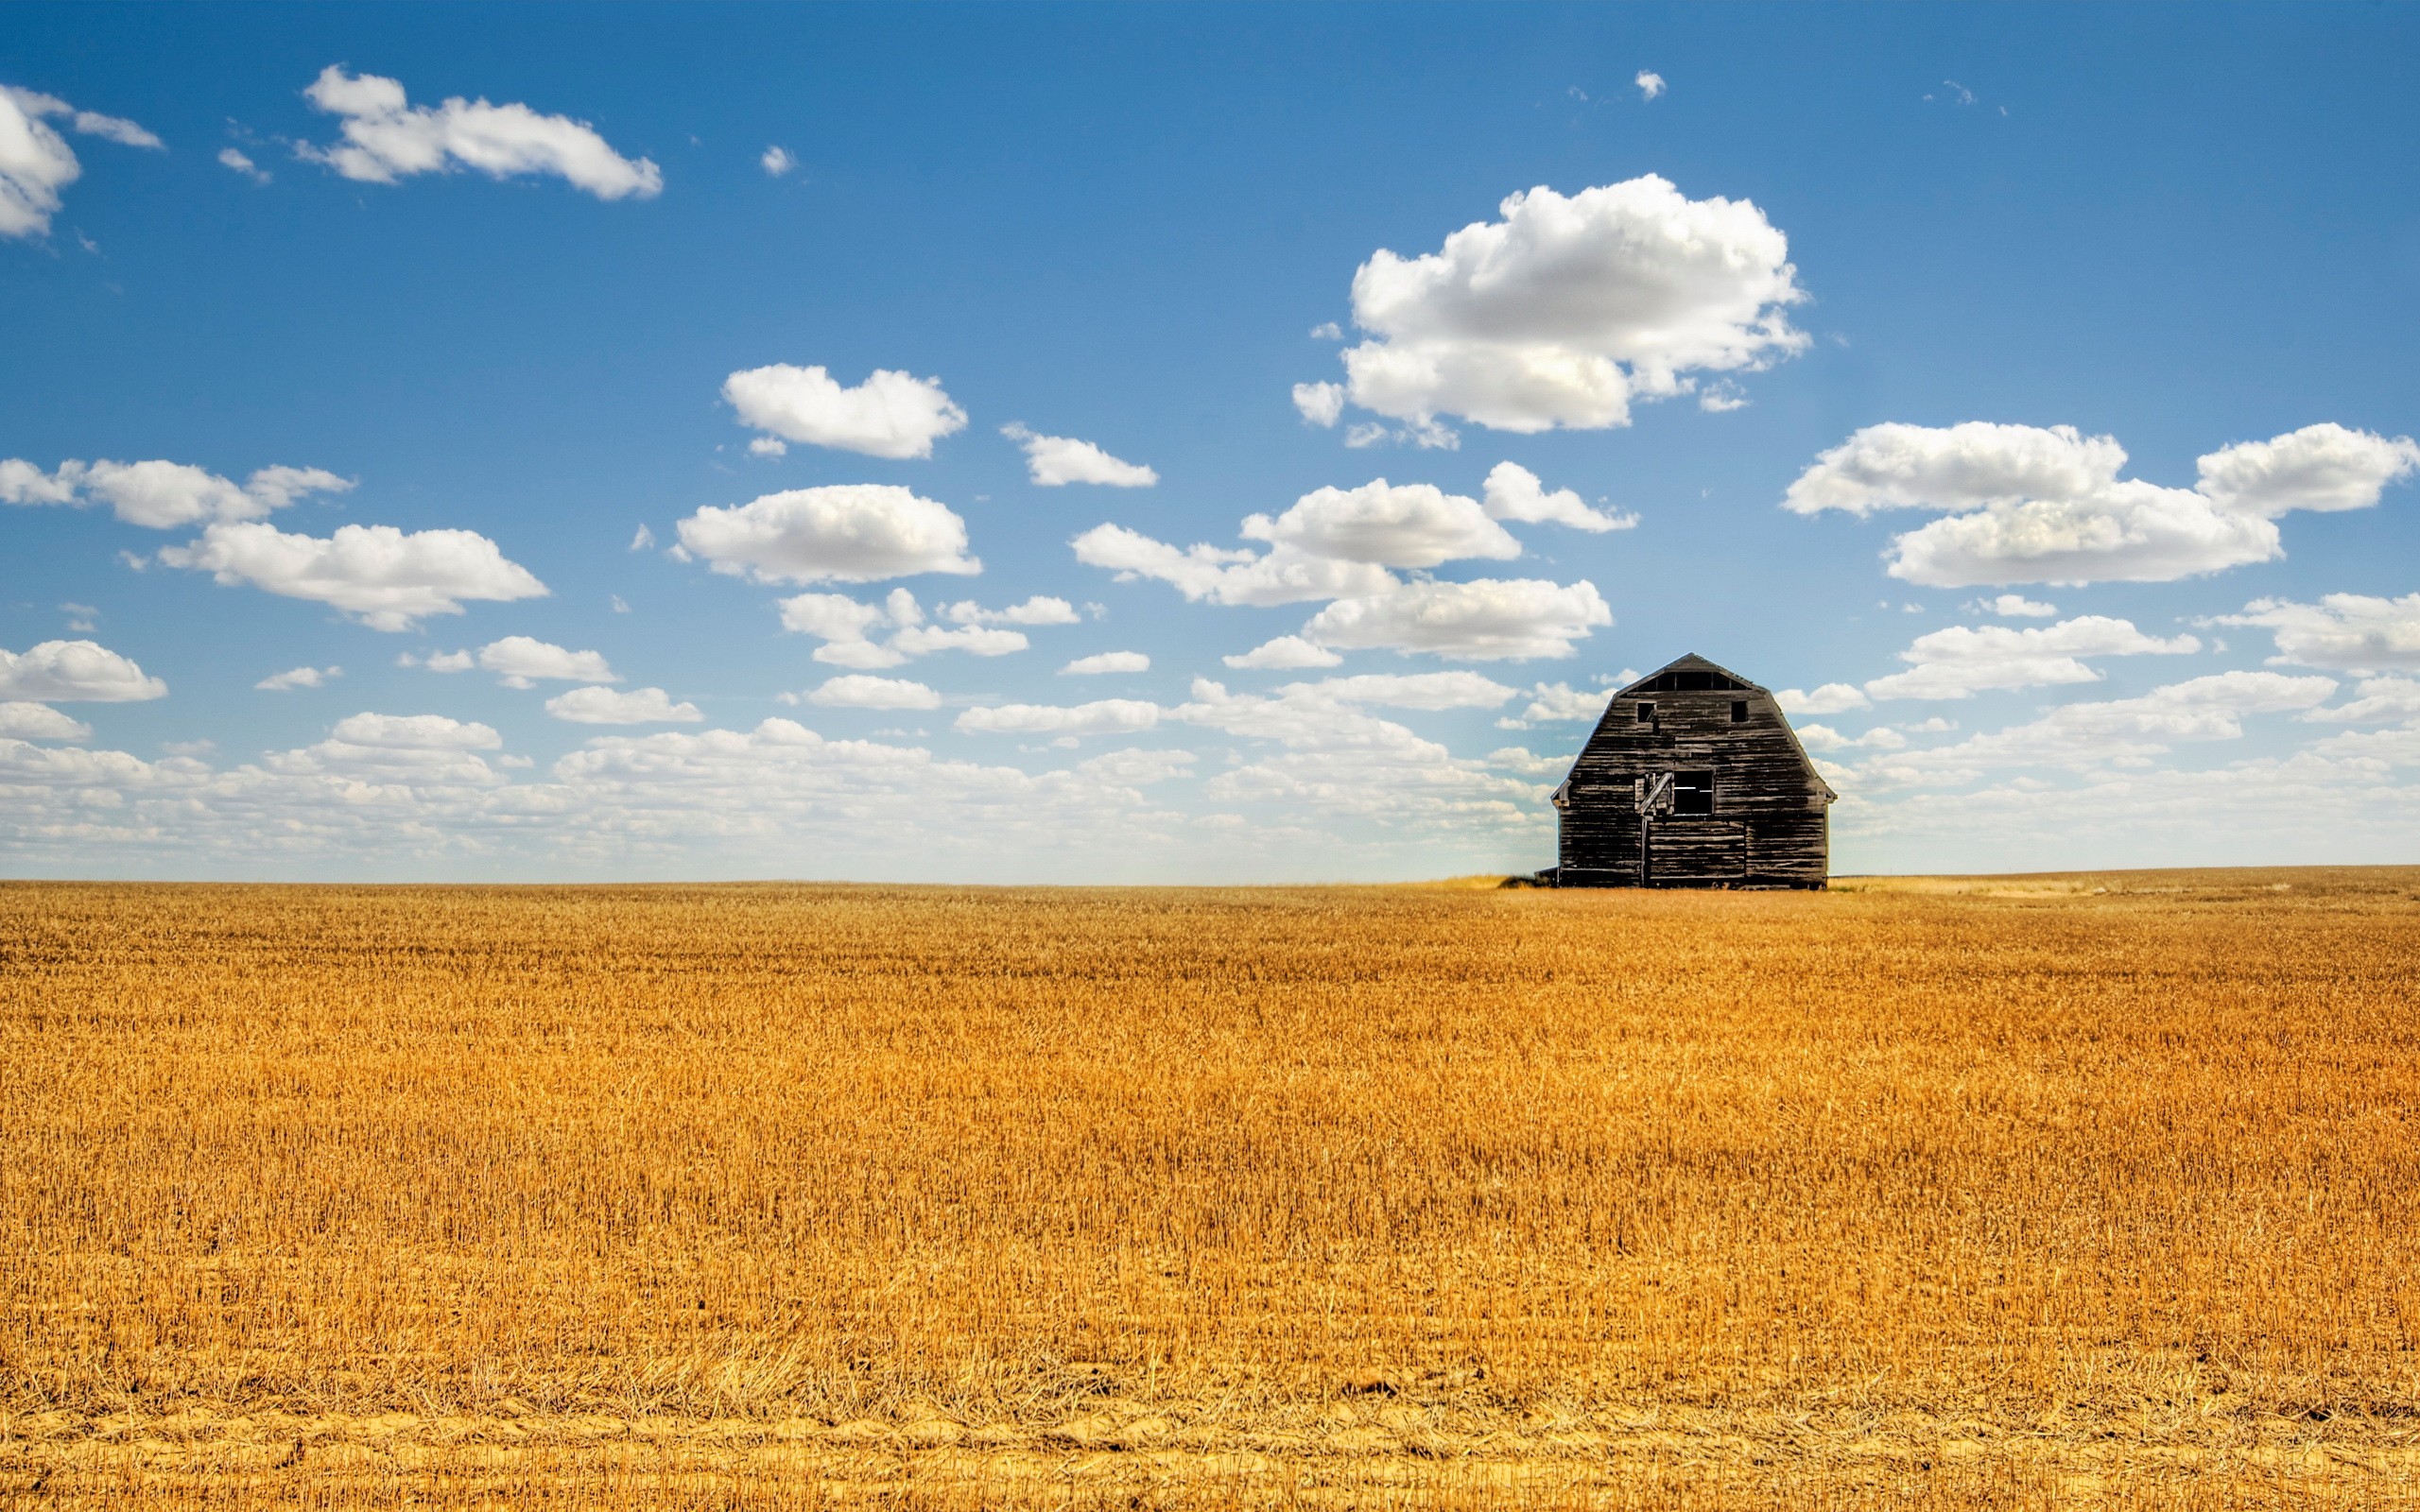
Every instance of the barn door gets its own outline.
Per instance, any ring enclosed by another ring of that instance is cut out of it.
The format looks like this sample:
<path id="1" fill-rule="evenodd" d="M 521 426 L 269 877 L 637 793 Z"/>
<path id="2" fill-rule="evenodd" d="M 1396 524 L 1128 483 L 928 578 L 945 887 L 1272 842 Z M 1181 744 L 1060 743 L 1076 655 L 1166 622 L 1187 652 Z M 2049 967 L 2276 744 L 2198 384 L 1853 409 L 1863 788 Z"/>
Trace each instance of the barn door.
<path id="1" fill-rule="evenodd" d="M 1746 840 L 1744 825 L 1737 821 L 1673 818 L 1655 824 L 1652 835 L 1651 876 L 1654 886 L 1707 885 L 1742 881 L 1746 874 Z"/>

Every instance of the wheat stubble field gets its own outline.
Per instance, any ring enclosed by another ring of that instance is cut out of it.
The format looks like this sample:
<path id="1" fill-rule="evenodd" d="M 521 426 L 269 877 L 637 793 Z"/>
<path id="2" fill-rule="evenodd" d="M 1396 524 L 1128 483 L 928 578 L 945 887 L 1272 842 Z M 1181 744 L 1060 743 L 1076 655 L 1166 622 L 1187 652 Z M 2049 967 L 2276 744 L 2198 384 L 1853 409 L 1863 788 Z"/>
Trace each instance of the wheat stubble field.
<path id="1" fill-rule="evenodd" d="M 2398 1506 L 2420 1495 L 2420 868 L 1849 884 L 1827 895 L 1589 894 L 1412 888 L 1075 891 L 789 886 L 543 889 L 0 885 L 0 1503 L 69 1506 Z"/>

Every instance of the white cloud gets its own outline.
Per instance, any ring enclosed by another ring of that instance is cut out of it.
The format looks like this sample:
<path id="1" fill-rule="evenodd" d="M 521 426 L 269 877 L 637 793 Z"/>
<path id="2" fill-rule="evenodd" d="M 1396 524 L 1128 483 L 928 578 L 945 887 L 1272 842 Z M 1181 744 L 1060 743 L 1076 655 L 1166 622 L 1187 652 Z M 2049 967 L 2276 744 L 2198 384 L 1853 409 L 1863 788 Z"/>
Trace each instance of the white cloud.
<path id="1" fill-rule="evenodd" d="M 651 549 L 655 544 L 656 540 L 650 527 L 643 523 L 638 525 L 627 549 L 631 552 L 637 552 Z"/>
<path id="2" fill-rule="evenodd" d="M 1274 692 L 1278 697 L 1320 698 L 1346 704 L 1367 704 L 1434 712 L 1464 708 L 1485 709 L 1497 707 L 1515 696 L 1515 690 L 1473 672 L 1449 671 L 1419 674 L 1367 674 L 1282 685 Z"/>
<path id="3" fill-rule="evenodd" d="M 2293 677 L 2269 672 L 2230 671 L 2163 687 L 2136 698 L 2061 706 L 2037 720 L 1951 745 L 1879 757 L 1860 770 L 1882 781 L 1908 782 L 1962 782 L 1989 768 L 2014 766 L 2074 767 L 2100 764 L 2142 765 L 2178 743 L 2240 739 L 2243 715 L 2306 710 L 2324 702 L 2337 688 L 2334 679 L 2323 677 Z"/>
<path id="4" fill-rule="evenodd" d="M 1152 487 L 1160 478 L 1150 467 L 1129 463 L 1108 454 L 1094 443 L 1075 438 L 1036 434 L 1021 423 L 1012 422 L 1000 428 L 1002 435 L 1019 443 L 1026 455 L 1030 480 L 1036 485 L 1056 487 L 1076 483 L 1129 488 Z"/>
<path id="5" fill-rule="evenodd" d="M 527 689 L 540 679 L 597 683 L 621 681 L 601 653 L 592 650 L 574 650 L 517 634 L 490 643 L 477 653 L 477 664 L 483 669 L 499 675 L 505 686 Z"/>
<path id="6" fill-rule="evenodd" d="M 1401 583 L 1377 594 L 1340 599 L 1322 610 L 1304 627 L 1304 638 L 1328 647 L 1427 652 L 1457 660 L 1523 660 L 1571 655 L 1593 627 L 1614 623 L 1608 607 L 1590 581 L 1564 585 L 1534 579 Z"/>
<path id="7" fill-rule="evenodd" d="M 866 605 L 839 594 L 808 593 L 782 601 L 781 611 L 785 627 L 826 641 L 812 654 L 818 662 L 861 669 L 878 669 L 897 665 L 913 657 L 955 649 L 994 658 L 1028 649 L 1030 642 L 1023 633 L 970 621 L 991 620 L 1023 624 L 1074 623 L 1074 610 L 1063 600 L 1037 596 L 1003 610 L 987 610 L 968 600 L 949 607 L 946 612 L 961 624 L 948 629 L 929 624 L 911 592 L 894 588 L 882 606 Z M 894 627 L 886 643 L 873 641 L 873 632 L 886 626 Z"/>
<path id="8" fill-rule="evenodd" d="M 270 181 L 271 176 L 260 167 L 246 154 L 234 147 L 229 146 L 218 152 L 216 162 L 247 178 L 256 184 L 265 184 Z"/>
<path id="9" fill-rule="evenodd" d="M 884 710 L 932 710 L 941 706 L 940 693 L 922 682 L 860 675 L 846 675 L 829 679 L 806 696 L 806 701 L 820 706 Z"/>
<path id="10" fill-rule="evenodd" d="M 2326 594 L 2315 605 L 2266 597 L 2251 602 L 2240 614 L 2219 617 L 2211 623 L 2266 627 L 2273 631 L 2279 662 L 2357 672 L 2420 667 L 2420 593 L 2394 599 L 2358 594 Z"/>
<path id="11" fill-rule="evenodd" d="M 1595 722 L 1602 716 L 1610 698 L 1603 690 L 1575 690 L 1562 682 L 1549 683 L 1541 681 L 1530 689 L 1531 702 L 1519 715 L 1497 722 L 1504 728 L 1526 728 L 1539 724 L 1580 721 Z"/>
<path id="12" fill-rule="evenodd" d="M 0 738 L 22 740 L 81 740 L 91 736 L 92 728 L 41 702 L 0 699 Z"/>
<path id="13" fill-rule="evenodd" d="M 1513 771 L 1532 779 L 1541 779 L 1567 771 L 1576 758 L 1570 755 L 1539 755 L 1523 747 L 1499 747 L 1488 753 L 1484 760 L 1488 765 Z"/>
<path id="14" fill-rule="evenodd" d="M 2358 697 L 2335 708 L 2313 710 L 2304 717 L 2311 721 L 2332 723 L 2371 723 L 2406 722 L 2420 726 L 2420 680 L 2397 677 L 2371 677 L 2358 684 Z"/>
<path id="15" fill-rule="evenodd" d="M 88 640 L 43 642 L 20 654 L 0 648 L 0 697 L 32 700 L 111 702 L 143 701 L 164 696 L 168 690 L 162 679 L 146 675 L 134 662 Z"/>
<path id="16" fill-rule="evenodd" d="M 945 650 L 960 650 L 978 656 L 996 657 L 1028 649 L 1030 641 L 1019 631 L 975 626 L 947 628 L 925 625 L 906 627 L 894 632 L 888 645 L 911 658 Z"/>
<path id="17" fill-rule="evenodd" d="M 288 691 L 299 688 L 316 689 L 343 675 L 341 666 L 333 665 L 323 668 L 303 665 L 267 677 L 254 684 L 255 689 L 261 691 Z"/>
<path id="18" fill-rule="evenodd" d="M 0 502 L 17 505 L 109 505 L 120 521 L 162 530 L 210 520 L 233 522 L 259 518 L 315 492 L 343 492 L 354 483 L 322 469 L 273 466 L 256 470 L 241 486 L 197 466 L 154 459 L 136 463 L 64 461 L 48 475 L 30 462 L 13 458 L 0 462 Z"/>
<path id="19" fill-rule="evenodd" d="M 1636 515 L 1610 515 L 1587 507 L 1574 490 L 1564 489 L 1548 493 L 1536 474 L 1510 461 L 1498 463 L 1486 476 L 1483 491 L 1484 510 L 1492 519 L 1531 523 L 1556 523 L 1593 533 L 1634 527 L 1638 522 Z"/>
<path id="20" fill-rule="evenodd" d="M 2030 600 L 2017 593 L 2003 593 L 1993 597 L 1976 601 L 1968 606 L 1973 610 L 2005 617 L 2046 618 L 2055 617 L 2058 611 L 2054 605 Z"/>
<path id="21" fill-rule="evenodd" d="M 704 717 L 700 710 L 690 702 L 674 702 L 662 688 L 649 687 L 623 690 L 593 685 L 571 690 L 545 700 L 546 713 L 558 719 L 583 724 L 618 725 L 667 722 L 699 722 Z"/>
<path id="22" fill-rule="evenodd" d="M 52 215 L 61 207 L 60 191 L 78 178 L 82 169 L 71 147 L 44 118 L 64 116 L 74 130 L 129 146 L 161 148 L 160 139 L 130 120 L 78 110 L 51 95 L 10 86 L 0 86 L 0 237 L 31 237 L 48 233 Z"/>
<path id="23" fill-rule="evenodd" d="M 759 435 L 749 441 L 748 450 L 752 455 L 769 458 L 779 458 L 787 455 L 788 445 L 779 438 Z"/>
<path id="24" fill-rule="evenodd" d="M 2238 443 L 2199 458 L 2197 490 L 2223 507 L 2273 517 L 2291 510 L 2338 511 L 2375 507 L 2385 486 L 2410 476 L 2420 464 L 2420 446 L 2408 438 L 2390 438 L 2331 423 L 2313 424 L 2266 441 Z"/>
<path id="25" fill-rule="evenodd" d="M 1080 615 L 1068 601 L 1053 596 L 1034 595 L 1020 603 L 997 610 L 985 609 L 971 600 L 954 603 L 938 610 L 939 614 L 956 624 L 1005 624 L 1028 626 L 1063 626 L 1080 623 Z"/>
<path id="26" fill-rule="evenodd" d="M 1952 587 L 2025 582 L 2165 581 L 2282 556 L 2276 517 L 2294 508 L 2336 510 L 2374 506 L 2385 485 L 2408 475 L 2420 459 L 2420 446 L 2328 424 L 2312 425 L 2267 442 L 2241 443 L 2201 457 L 2196 490 L 2179 490 L 2116 476 L 2127 455 L 2111 437 L 2085 438 L 2072 426 L 2045 428 L 1971 421 L 1943 429 L 1893 423 L 1867 427 L 1819 457 L 1788 490 L 1784 507 L 1804 515 L 1835 508 L 1860 515 L 1895 507 L 1946 510 L 1947 516 L 1896 538 L 1890 552 L 1892 576 L 1930 586 Z"/>
<path id="27" fill-rule="evenodd" d="M 373 75 L 347 76 L 341 65 L 329 65 L 303 93 L 318 110 L 342 118 L 342 142 L 331 147 L 298 143 L 297 156 L 329 166 L 347 180 L 390 184 L 406 176 L 469 167 L 497 179 L 525 174 L 553 174 L 598 198 L 652 198 L 662 191 L 662 172 L 648 158 L 625 159 L 587 123 L 558 115 L 542 115 L 526 105 L 449 97 L 436 108 L 410 106 L 400 81 Z"/>
<path id="28" fill-rule="evenodd" d="M 381 631 L 407 631 L 423 616 L 463 612 L 461 600 L 513 601 L 549 593 L 534 576 L 503 557 L 495 542 L 470 530 L 441 529 L 406 533 L 389 525 L 344 525 L 327 539 L 281 532 L 266 523 L 221 523 L 209 525 L 200 539 L 185 546 L 163 548 L 158 557 L 167 565 L 212 572 L 221 584 L 250 583 L 274 594 L 328 603 Z"/>
<path id="29" fill-rule="evenodd" d="M 1239 669 L 1300 669 L 1339 665 L 1342 659 L 1336 653 L 1313 644 L 1298 636 L 1286 635 L 1274 638 L 1245 653 L 1221 657 L 1225 665 Z"/>
<path id="30" fill-rule="evenodd" d="M 1419 427 L 1444 414 L 1519 433 L 1627 425 L 1632 401 L 1688 392 L 1695 372 L 1753 370 L 1805 348 L 1783 312 L 1801 299 L 1784 236 L 1751 201 L 1689 200 L 1666 180 L 1652 175 L 1564 197 L 1544 185 L 1504 199 L 1500 221 L 1469 225 L 1446 237 L 1441 251 L 1409 259 L 1382 249 L 1357 271 L 1353 288 L 1355 322 L 1373 337 L 1343 352 L 1352 403 Z"/>
<path id="31" fill-rule="evenodd" d="M 2141 654 L 2183 654 L 2201 650 L 2201 643 L 2191 634 L 2162 640 L 2140 631 L 2129 621 L 2101 616 L 2083 616 L 2045 627 L 2020 628 L 2006 626 L 1953 627 L 1918 637 L 1898 658 L 1910 664 L 1909 670 L 1867 681 L 1863 691 L 1873 698 L 1963 698 L 1979 692 L 2096 681 L 2102 676 L 2084 664 L 2081 658 Z"/>
<path id="32" fill-rule="evenodd" d="M 1325 599 L 1381 591 L 1395 581 L 1391 574 L 1374 564 L 1331 559 L 1284 548 L 1262 554 L 1199 544 L 1183 549 L 1149 538 L 1123 526 L 1104 524 L 1075 538 L 1072 543 L 1079 561 L 1114 571 L 1121 582 L 1140 576 L 1169 582 L 1188 600 L 1232 605 L 1275 605 Z"/>
<path id="33" fill-rule="evenodd" d="M 1333 428 L 1340 420 L 1346 398 L 1344 386 L 1327 382 L 1295 384 L 1292 387 L 1291 398 L 1298 412 L 1306 422 L 1324 428 Z"/>
<path id="34" fill-rule="evenodd" d="M 967 414 L 947 396 L 938 379 L 919 379 L 903 370 L 876 369 L 856 387 L 842 387 L 821 365 L 801 368 L 786 363 L 730 373 L 721 392 L 747 425 L 787 440 L 894 459 L 929 457 L 935 440 L 966 427 Z"/>
<path id="35" fill-rule="evenodd" d="M 1308 334 L 1311 339 L 1340 341 L 1344 339 L 1344 332 L 1338 322 L 1332 320 L 1320 323 L 1311 328 Z"/>
<path id="36" fill-rule="evenodd" d="M 1520 556 L 1522 546 L 1470 498 L 1447 493 L 1429 484 L 1392 485 L 1380 478 L 1348 490 L 1326 486 L 1304 495 L 1280 516 L 1253 514 L 1241 523 L 1240 535 L 1313 557 L 1381 566 L 1428 568 L 1455 559 L 1477 558 L 1506 559 Z"/>
<path id="37" fill-rule="evenodd" d="M 1888 726 L 1876 727 L 1857 737 L 1848 737 L 1825 724 L 1810 723 L 1795 727 L 1795 731 L 1806 749 L 1811 752 L 1830 752 L 1853 749 L 1876 749 L 1894 750 L 1904 748 L 1908 744 L 1906 737 Z"/>
<path id="38" fill-rule="evenodd" d="M 752 576 L 758 580 L 805 584 L 820 581 L 865 582 L 927 573 L 972 575 L 981 572 L 980 562 L 967 556 L 966 523 L 947 507 L 895 485 L 834 485 L 776 492 L 734 507 L 704 507 L 678 524 L 681 544 L 720 572 Z"/>
<path id="39" fill-rule="evenodd" d="M 769 146 L 759 159 L 760 166 L 769 177 L 781 178 L 794 170 L 798 161 L 785 148 L 779 146 Z"/>
<path id="40" fill-rule="evenodd" d="M 349 745 L 372 748 L 411 750 L 494 749 L 501 746 L 501 736 L 490 726 L 474 722 L 464 722 L 435 714 L 397 716 L 364 712 L 337 721 L 331 733 L 334 740 Z"/>
<path id="41" fill-rule="evenodd" d="M 1197 758 L 1189 751 L 1131 747 L 1096 756 L 1077 765 L 1076 770 L 1104 782 L 1122 787 L 1141 787 L 1189 776 Z"/>
<path id="42" fill-rule="evenodd" d="M 1158 722 L 1161 711 L 1150 702 L 1108 698 L 1068 707 L 1021 704 L 969 709 L 957 717 L 955 728 L 962 732 L 1051 735 L 1071 737 L 1107 733 L 1129 733 L 1150 729 Z"/>
<path id="43" fill-rule="evenodd" d="M 1863 691 L 1851 684 L 1835 682 L 1821 685 L 1811 692 L 1786 688 L 1775 695 L 1776 702 L 1787 714 L 1825 715 L 1868 707 L 1870 703 Z"/>
<path id="44" fill-rule="evenodd" d="M 419 667 L 438 673 L 450 674 L 471 671 L 477 663 L 475 654 L 466 650 L 445 653 L 431 653 L 422 656 L 409 652 L 400 653 L 396 665 L 406 667 Z"/>
<path id="45" fill-rule="evenodd" d="M 1642 70 L 1635 75 L 1634 83 L 1640 92 L 1643 99 L 1651 101 L 1666 92 L 1667 86 L 1663 77 L 1654 72 Z"/>
<path id="46" fill-rule="evenodd" d="M 1144 653 L 1130 651 L 1109 651 L 1075 659 L 1060 669 L 1062 675 L 1094 675 L 1143 673 L 1150 668 L 1150 658 Z"/>

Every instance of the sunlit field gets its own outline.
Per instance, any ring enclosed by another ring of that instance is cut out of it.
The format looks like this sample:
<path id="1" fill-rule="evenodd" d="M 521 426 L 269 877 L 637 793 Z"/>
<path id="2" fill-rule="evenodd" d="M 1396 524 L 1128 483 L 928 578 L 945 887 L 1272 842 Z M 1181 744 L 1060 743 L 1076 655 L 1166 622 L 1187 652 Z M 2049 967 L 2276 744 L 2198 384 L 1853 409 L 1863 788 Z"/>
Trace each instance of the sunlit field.
<path id="1" fill-rule="evenodd" d="M 1099 891 L 786 886 L 486 888 L 0 886 L 0 1494 L 9 1505 L 1780 1506 L 2420 1506 L 2420 868 L 1842 882 L 1827 894 L 1571 893 L 1472 887 Z"/>

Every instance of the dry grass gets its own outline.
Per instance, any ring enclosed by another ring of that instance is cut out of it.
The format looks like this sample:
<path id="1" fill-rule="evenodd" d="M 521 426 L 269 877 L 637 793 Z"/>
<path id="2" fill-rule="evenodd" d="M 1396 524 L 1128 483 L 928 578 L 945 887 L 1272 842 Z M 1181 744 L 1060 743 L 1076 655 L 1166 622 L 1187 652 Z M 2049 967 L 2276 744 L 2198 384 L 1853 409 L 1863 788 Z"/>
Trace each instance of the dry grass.
<path id="1" fill-rule="evenodd" d="M 1455 889 L 1010 891 L 797 887 L 482 890 L 0 885 L 0 1503 L 47 1504 L 1184 1506 L 2420 1506 L 2420 869 L 1852 883 L 1831 895 L 1595 894 Z"/>

